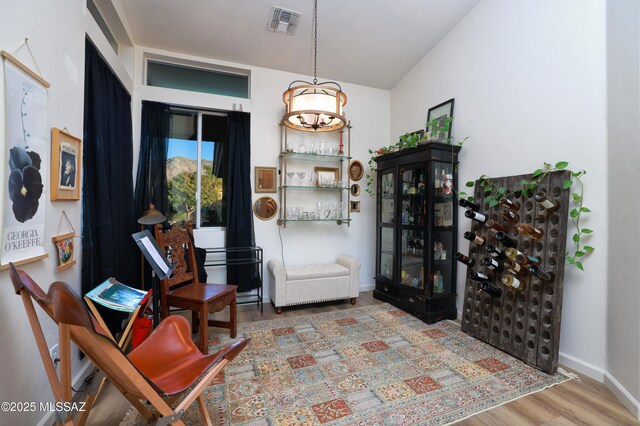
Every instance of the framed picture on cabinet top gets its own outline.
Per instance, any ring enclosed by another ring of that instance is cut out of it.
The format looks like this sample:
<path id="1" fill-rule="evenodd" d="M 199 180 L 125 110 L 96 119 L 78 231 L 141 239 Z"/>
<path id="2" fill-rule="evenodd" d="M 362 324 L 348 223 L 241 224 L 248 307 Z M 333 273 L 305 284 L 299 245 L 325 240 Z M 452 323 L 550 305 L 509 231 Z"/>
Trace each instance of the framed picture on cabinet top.
<path id="1" fill-rule="evenodd" d="M 80 139 L 62 130 L 53 127 L 52 132 L 51 169 L 51 174 L 50 197 L 52 201 L 59 200 L 80 200 L 80 195 L 81 163 L 82 158 L 81 147 L 81 139 Z"/>
<path id="2" fill-rule="evenodd" d="M 453 98 L 433 107 L 428 109 L 427 123 L 435 119 L 438 120 L 438 127 L 444 127 L 443 123 L 446 118 L 453 118 L 454 98 Z M 452 126 L 449 126 L 448 133 L 440 132 L 434 132 L 434 129 L 426 129 L 430 135 L 429 139 L 441 142 L 445 142 L 451 138 Z"/>
<path id="3" fill-rule="evenodd" d="M 262 167 L 256 166 L 255 168 L 254 191 L 257 193 L 276 193 L 276 185 L 277 167 Z"/>

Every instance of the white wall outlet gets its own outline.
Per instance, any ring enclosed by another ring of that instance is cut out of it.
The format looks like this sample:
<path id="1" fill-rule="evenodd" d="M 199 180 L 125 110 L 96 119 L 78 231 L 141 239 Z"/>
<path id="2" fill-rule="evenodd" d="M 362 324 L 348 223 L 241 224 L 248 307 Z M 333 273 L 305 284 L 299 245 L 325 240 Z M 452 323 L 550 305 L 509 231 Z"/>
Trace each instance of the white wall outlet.
<path id="1" fill-rule="evenodd" d="M 60 355 L 59 352 L 59 345 L 57 344 L 50 348 L 50 354 L 51 358 L 54 362 L 54 364 L 58 364 L 56 363 L 59 362 Z"/>

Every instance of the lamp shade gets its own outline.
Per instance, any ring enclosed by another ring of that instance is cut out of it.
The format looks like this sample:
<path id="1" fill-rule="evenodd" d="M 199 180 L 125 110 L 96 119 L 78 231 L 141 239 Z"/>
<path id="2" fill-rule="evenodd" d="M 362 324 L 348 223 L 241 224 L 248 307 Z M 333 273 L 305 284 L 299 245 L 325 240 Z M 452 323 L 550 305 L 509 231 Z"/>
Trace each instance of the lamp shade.
<path id="1" fill-rule="evenodd" d="M 136 221 L 140 224 L 145 225 L 152 225 L 162 223 L 166 221 L 167 219 L 161 212 L 156 209 L 154 204 L 150 203 L 148 209 L 143 212 L 141 217 Z"/>
<path id="2" fill-rule="evenodd" d="M 286 110 L 283 120 L 284 125 L 293 129 L 305 131 L 316 131 L 323 132 L 339 130 L 346 125 L 346 119 L 343 113 L 343 108 L 347 100 L 347 96 L 336 82 L 311 83 L 303 81 L 293 81 L 283 95 L 283 100 L 286 106 Z"/>

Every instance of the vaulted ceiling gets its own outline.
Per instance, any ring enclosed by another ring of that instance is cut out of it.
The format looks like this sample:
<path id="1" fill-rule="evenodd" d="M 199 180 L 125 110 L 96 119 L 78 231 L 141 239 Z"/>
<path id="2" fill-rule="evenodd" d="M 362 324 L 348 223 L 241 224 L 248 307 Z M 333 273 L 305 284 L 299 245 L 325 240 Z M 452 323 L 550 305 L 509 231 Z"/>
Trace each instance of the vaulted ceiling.
<path id="1" fill-rule="evenodd" d="M 120 3 L 134 43 L 143 46 L 308 75 L 313 75 L 313 34 L 312 30 L 313 0 L 127 0 Z M 331 79 L 385 89 L 390 89 L 448 32 L 477 4 L 479 0 L 318 0 L 318 75 L 320 79 Z M 273 5 L 302 13 L 296 34 L 292 36 L 266 31 Z"/>

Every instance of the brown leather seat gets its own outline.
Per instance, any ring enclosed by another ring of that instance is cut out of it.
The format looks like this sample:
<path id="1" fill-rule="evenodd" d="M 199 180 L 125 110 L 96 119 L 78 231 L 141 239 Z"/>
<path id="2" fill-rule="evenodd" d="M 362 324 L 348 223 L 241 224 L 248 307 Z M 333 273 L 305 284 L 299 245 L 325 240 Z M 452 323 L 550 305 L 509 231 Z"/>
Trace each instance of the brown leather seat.
<path id="1" fill-rule="evenodd" d="M 159 224 L 154 227 L 155 237 L 161 249 L 165 251 L 170 259 L 177 264 L 172 276 L 161 281 L 160 297 L 162 318 L 168 318 L 170 306 L 192 311 L 192 328 L 194 332 L 199 332 L 198 346 L 203 353 L 208 353 L 208 326 L 228 328 L 230 332 L 230 337 L 234 338 L 237 333 L 236 304 L 236 285 L 200 283 L 198 274 L 191 226 L 187 223 L 184 227 L 177 227 L 165 232 Z M 229 321 L 208 320 L 208 314 L 224 310 L 229 305 Z"/>
<path id="2" fill-rule="evenodd" d="M 211 424 L 202 393 L 211 381 L 247 344 L 250 339 L 236 343 L 212 355 L 203 355 L 191 340 L 189 323 L 184 317 L 172 316 L 161 323 L 150 336 L 126 357 L 111 337 L 102 330 L 81 299 L 65 282 L 54 282 L 46 293 L 23 271 L 18 270 L 11 264 L 10 276 L 16 291 L 22 298 L 56 402 L 71 401 L 70 339 L 80 348 L 138 410 L 148 420 L 169 415 L 173 424 L 183 424 L 178 418 L 196 399 L 204 423 Z M 57 375 L 32 301 L 33 298 L 58 325 L 60 330 L 60 379 Z M 187 389 L 191 389 L 178 406 L 173 409 L 162 399 L 184 393 Z M 93 401 L 92 394 L 87 399 L 85 410 L 79 417 L 78 424 L 84 424 Z M 152 414 L 139 400 L 148 400 L 157 412 Z M 70 418 L 64 418 L 58 413 L 58 423 L 71 423 Z"/>

